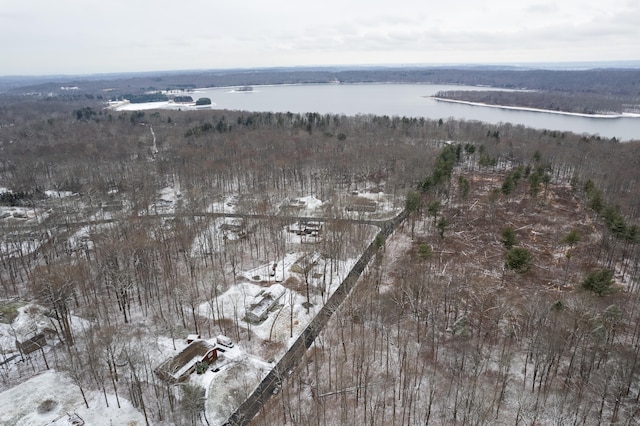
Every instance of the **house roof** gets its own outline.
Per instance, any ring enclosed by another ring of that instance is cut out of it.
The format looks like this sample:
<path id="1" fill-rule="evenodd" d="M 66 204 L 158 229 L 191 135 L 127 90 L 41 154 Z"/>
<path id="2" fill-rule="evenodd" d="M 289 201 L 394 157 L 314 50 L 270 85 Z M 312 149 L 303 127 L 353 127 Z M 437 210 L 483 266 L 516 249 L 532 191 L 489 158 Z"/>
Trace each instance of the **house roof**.
<path id="1" fill-rule="evenodd" d="M 165 372 L 175 377 L 180 377 L 185 372 L 194 364 L 199 361 L 209 352 L 213 349 L 215 349 L 215 346 L 203 340 L 196 340 L 189 345 L 182 351 L 174 357 L 162 367 Z"/>

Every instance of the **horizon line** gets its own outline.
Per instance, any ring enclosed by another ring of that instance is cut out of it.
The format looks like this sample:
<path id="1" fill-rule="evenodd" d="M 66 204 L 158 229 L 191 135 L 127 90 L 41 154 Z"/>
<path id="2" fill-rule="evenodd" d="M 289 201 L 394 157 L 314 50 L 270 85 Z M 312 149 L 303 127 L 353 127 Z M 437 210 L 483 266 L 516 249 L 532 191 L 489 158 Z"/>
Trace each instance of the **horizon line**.
<path id="1" fill-rule="evenodd" d="M 338 72 L 357 69 L 392 68 L 445 68 L 449 67 L 458 68 L 491 67 L 561 70 L 585 70 L 602 68 L 604 64 L 606 68 L 621 69 L 640 69 L 640 59 L 637 60 L 605 60 L 583 61 L 542 61 L 528 62 L 524 61 L 512 62 L 494 62 L 472 63 L 461 62 L 441 63 L 390 63 L 368 64 L 330 64 L 269 66 L 239 67 L 176 69 L 172 69 L 141 71 L 120 71 L 85 73 L 15 74 L 0 75 L 0 79 L 57 78 L 78 78 L 116 76 L 128 76 L 167 73 L 173 74 L 205 72 L 243 72 L 252 71 L 267 72 L 279 70 L 302 70 L 307 69 L 326 70 L 333 69 Z"/>

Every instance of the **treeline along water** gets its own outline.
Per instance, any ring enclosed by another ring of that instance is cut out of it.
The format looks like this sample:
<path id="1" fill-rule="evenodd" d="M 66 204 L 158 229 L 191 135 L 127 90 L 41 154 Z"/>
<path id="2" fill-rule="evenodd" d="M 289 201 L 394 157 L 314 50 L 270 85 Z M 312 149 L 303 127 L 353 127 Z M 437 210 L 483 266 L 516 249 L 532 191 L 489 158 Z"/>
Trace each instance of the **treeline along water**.
<path id="1" fill-rule="evenodd" d="M 495 124 L 502 123 L 510 123 L 534 128 L 593 135 L 626 141 L 633 140 L 640 140 L 640 117 L 600 118 L 486 107 L 436 101 L 430 97 L 440 91 L 455 90 L 487 90 L 487 87 L 479 87 L 446 85 L 377 83 L 379 84 L 325 84 L 257 86 L 250 91 L 240 91 L 227 88 L 202 89 L 190 94 L 195 99 L 209 96 L 219 109 L 302 113 L 311 112 L 352 115 L 365 114 L 443 119 L 474 120 Z"/>

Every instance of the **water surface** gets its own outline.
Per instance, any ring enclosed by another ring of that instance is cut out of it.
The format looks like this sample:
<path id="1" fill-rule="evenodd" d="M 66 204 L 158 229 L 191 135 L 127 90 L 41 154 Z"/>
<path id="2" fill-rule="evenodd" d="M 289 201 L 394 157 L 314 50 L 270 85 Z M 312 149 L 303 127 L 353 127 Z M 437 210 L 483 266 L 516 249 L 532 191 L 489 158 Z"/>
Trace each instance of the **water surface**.
<path id="1" fill-rule="evenodd" d="M 615 137 L 621 140 L 640 140 L 640 117 L 599 118 L 540 112 L 515 110 L 442 102 L 437 101 L 429 97 L 440 91 L 453 90 L 487 90 L 487 87 L 478 87 L 447 85 L 377 83 L 379 84 L 322 84 L 254 86 L 252 91 L 246 92 L 236 91 L 229 88 L 201 89 L 190 94 L 195 100 L 201 97 L 210 97 L 219 109 L 302 113 L 311 112 L 352 115 L 363 114 L 416 117 L 440 119 L 476 120 L 494 124 L 501 123 L 508 123 L 541 129 L 561 131 L 569 131 L 579 134 L 593 134 L 609 138 Z"/>

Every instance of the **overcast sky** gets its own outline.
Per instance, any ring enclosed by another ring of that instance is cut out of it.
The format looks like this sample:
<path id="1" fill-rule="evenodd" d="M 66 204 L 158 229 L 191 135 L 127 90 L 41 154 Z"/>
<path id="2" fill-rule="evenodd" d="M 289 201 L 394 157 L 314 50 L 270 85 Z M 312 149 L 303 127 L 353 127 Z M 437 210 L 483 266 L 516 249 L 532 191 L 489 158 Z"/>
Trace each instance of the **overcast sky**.
<path id="1" fill-rule="evenodd" d="M 140 71 L 322 65 L 494 63 L 640 60 L 640 0 L 439 0 L 325 0 L 309 2 L 277 0 L 246 0 L 241 2 L 204 0 L 169 1 L 165 0 L 0 0 L 0 75 L 75 74 Z"/>

